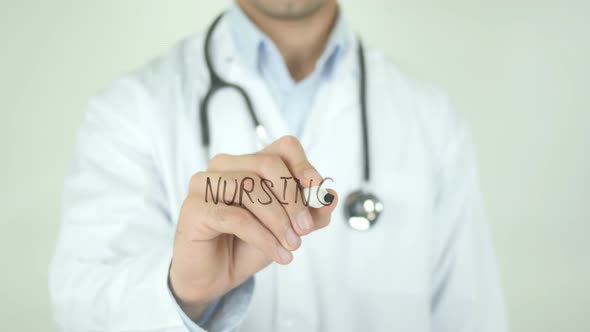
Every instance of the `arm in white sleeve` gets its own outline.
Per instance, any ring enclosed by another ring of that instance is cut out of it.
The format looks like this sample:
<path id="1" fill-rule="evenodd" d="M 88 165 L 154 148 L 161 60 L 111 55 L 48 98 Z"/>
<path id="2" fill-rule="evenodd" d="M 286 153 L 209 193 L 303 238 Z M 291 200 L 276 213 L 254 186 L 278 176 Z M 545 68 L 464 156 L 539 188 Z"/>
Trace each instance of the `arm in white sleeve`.
<path id="1" fill-rule="evenodd" d="M 438 187 L 434 225 L 433 282 L 433 291 L 431 303 L 433 326 L 434 332 L 503 332 L 508 331 L 503 297 L 489 231 L 484 215 L 478 180 L 477 169 L 472 141 L 464 123 L 450 109 L 445 102 L 447 118 L 450 124 L 446 128 L 446 132 L 442 136 L 443 148 L 439 156 L 442 163 L 437 175 Z"/>
<path id="2" fill-rule="evenodd" d="M 91 102 L 80 129 L 73 163 L 65 181 L 62 222 L 57 246 L 50 269 L 50 293 L 54 318 L 61 331 L 190 331 L 178 311 L 178 306 L 168 287 L 168 275 L 176 224 L 171 218 L 165 188 L 152 158 L 149 134 L 145 129 L 141 112 L 150 99 L 142 90 L 139 82 L 131 77 L 116 81 L 114 85 Z M 236 330 L 245 315 L 253 285 L 251 281 L 231 291 L 238 297 L 228 294 L 221 299 L 219 305 L 206 322 L 207 326 L 221 327 L 225 330 Z M 203 331 L 198 327 L 193 327 L 192 331 Z"/>

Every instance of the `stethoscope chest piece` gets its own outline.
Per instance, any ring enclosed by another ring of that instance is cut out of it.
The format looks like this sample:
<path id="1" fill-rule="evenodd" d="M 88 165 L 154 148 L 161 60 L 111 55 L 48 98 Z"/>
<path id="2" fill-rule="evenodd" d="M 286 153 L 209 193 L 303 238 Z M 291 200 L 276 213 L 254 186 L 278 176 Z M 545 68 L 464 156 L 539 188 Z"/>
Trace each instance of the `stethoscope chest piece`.
<path id="1" fill-rule="evenodd" d="M 350 227 L 356 230 L 363 231 L 370 229 L 377 221 L 383 209 L 383 204 L 374 194 L 361 190 L 357 190 L 348 195 L 345 202 L 345 216 Z"/>

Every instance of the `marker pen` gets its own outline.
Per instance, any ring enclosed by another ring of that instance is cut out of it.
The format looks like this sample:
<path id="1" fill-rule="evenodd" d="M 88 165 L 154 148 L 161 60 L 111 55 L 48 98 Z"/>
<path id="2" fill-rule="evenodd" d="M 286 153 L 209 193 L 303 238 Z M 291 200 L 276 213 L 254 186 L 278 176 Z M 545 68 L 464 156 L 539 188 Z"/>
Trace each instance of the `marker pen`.
<path id="1" fill-rule="evenodd" d="M 304 198 L 310 197 L 309 198 L 308 206 L 312 208 L 320 208 L 324 206 L 330 205 L 334 200 L 334 196 L 325 189 L 319 186 L 311 186 L 313 187 L 303 188 Z"/>

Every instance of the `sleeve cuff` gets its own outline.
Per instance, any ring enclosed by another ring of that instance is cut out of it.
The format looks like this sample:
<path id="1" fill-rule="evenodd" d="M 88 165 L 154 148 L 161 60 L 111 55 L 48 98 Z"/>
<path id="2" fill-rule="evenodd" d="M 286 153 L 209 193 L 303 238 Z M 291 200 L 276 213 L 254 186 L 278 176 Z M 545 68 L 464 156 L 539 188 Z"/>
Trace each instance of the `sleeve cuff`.
<path id="1" fill-rule="evenodd" d="M 237 330 L 247 314 L 254 287 L 254 277 L 251 277 L 243 283 L 226 294 L 221 298 L 210 305 L 196 323 L 192 321 L 183 311 L 175 300 L 173 295 L 169 289 L 169 295 L 176 304 L 176 309 L 186 328 L 191 332 L 214 331 L 233 331 Z"/>
<path id="2" fill-rule="evenodd" d="M 196 322 L 197 325 L 202 326 L 209 321 L 218 306 L 219 302 L 220 304 L 221 299 L 218 299 L 211 304 L 202 315 Z M 184 316 L 183 319 L 184 321 Z"/>

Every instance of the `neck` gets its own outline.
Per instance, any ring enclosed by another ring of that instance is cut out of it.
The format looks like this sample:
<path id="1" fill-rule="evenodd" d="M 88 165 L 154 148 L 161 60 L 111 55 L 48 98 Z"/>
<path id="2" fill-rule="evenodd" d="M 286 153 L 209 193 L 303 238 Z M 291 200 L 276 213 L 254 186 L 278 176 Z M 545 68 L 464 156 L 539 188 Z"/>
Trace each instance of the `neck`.
<path id="1" fill-rule="evenodd" d="M 240 7 L 254 24 L 270 38 L 277 47 L 287 66 L 291 76 L 296 81 L 300 81 L 309 75 L 314 69 L 317 61 L 323 52 L 338 13 L 337 1 L 328 1 L 320 8 L 313 13 L 304 17 L 293 19 L 288 19 L 273 17 L 266 14 L 258 10 L 248 1 L 238 0 L 237 2 Z"/>

